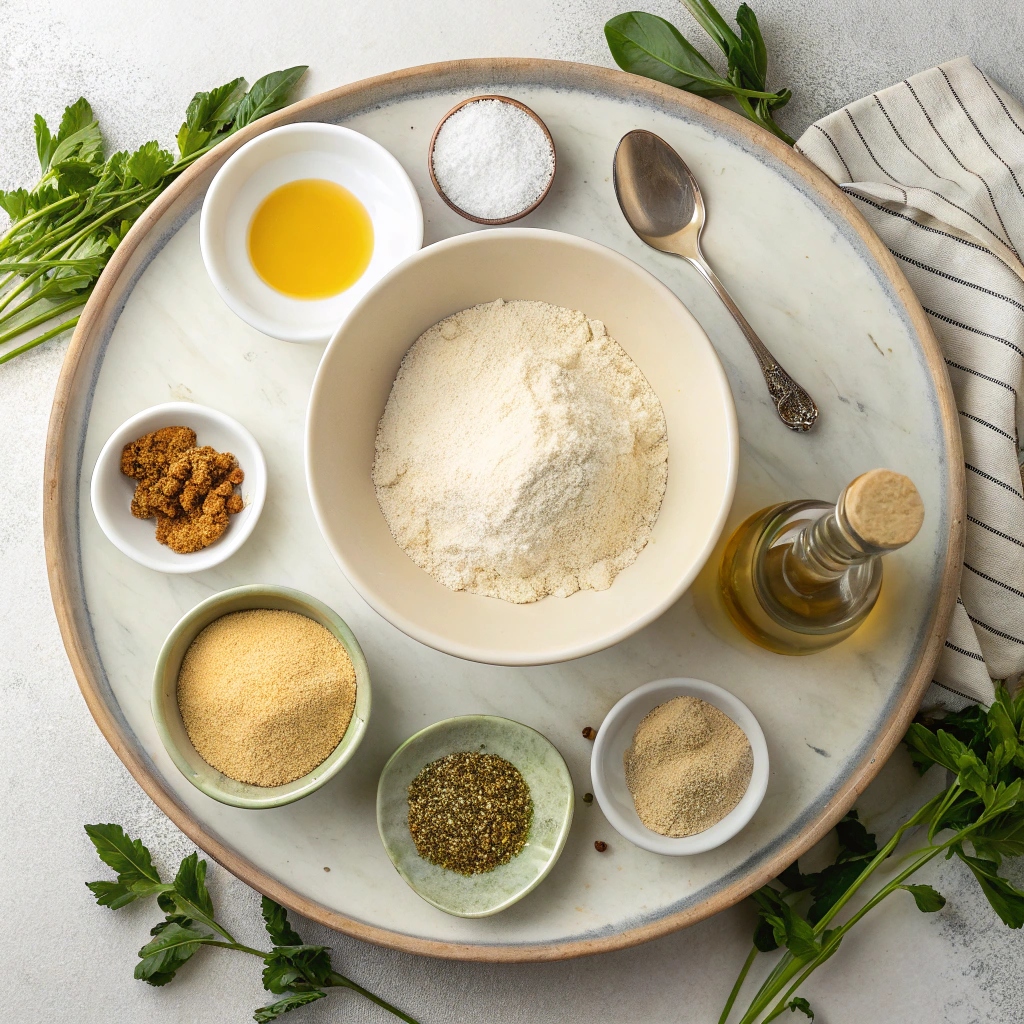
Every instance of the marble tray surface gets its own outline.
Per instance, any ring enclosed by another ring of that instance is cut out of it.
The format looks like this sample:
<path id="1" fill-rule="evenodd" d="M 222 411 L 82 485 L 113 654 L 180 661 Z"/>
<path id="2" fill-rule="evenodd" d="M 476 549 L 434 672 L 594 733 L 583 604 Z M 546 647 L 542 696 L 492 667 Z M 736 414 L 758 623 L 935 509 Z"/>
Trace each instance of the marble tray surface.
<path id="1" fill-rule="evenodd" d="M 770 501 L 801 496 L 831 498 L 860 471 L 884 465 L 913 477 L 928 510 L 924 529 L 913 545 L 887 559 L 884 597 L 866 627 L 841 647 L 808 659 L 783 659 L 706 627 L 689 594 L 645 631 L 612 649 L 559 667 L 501 668 L 461 662 L 412 641 L 373 612 L 350 587 L 318 534 L 306 493 L 301 452 L 305 407 L 321 348 L 286 344 L 261 335 L 233 315 L 216 295 L 199 257 L 198 206 L 167 237 L 131 292 L 108 341 L 83 429 L 78 513 L 82 587 L 103 672 L 122 715 L 162 782 L 191 817 L 258 869 L 331 912 L 396 935 L 437 942 L 509 946 L 586 942 L 630 931 L 700 903 L 757 867 L 812 822 L 862 758 L 896 702 L 924 643 L 922 628 L 937 597 L 948 534 L 946 451 L 936 387 L 909 320 L 855 232 L 794 178 L 702 122 L 634 101 L 492 77 L 456 90 L 416 93 L 344 120 L 391 150 L 411 175 L 424 206 L 427 243 L 473 228 L 440 201 L 427 179 L 425 148 L 438 118 L 462 97 L 497 90 L 525 101 L 547 122 L 558 148 L 558 176 L 545 204 L 521 224 L 573 232 L 613 247 L 646 267 L 677 293 L 700 321 L 720 353 L 736 397 L 741 435 L 739 488 L 728 528 Z M 179 775 L 157 738 L 149 706 L 151 670 L 166 633 L 186 610 L 214 592 L 248 582 L 293 586 L 325 601 L 349 623 L 365 651 L 374 683 L 374 711 L 360 754 L 330 785 L 298 804 L 258 813 L 223 806 L 200 794 Z M 420 900 L 395 872 L 377 836 L 374 807 L 377 776 L 390 754 L 410 734 L 439 719 L 472 712 L 510 717 L 539 729 L 559 747 L 575 780 L 578 810 L 564 854 L 545 884 L 496 919 L 462 920 L 447 916 Z M 625 692 L 651 679 L 679 675 L 705 678 L 734 692 L 757 715 L 767 737 L 773 771 L 765 800 L 751 824 L 724 848 L 693 858 L 664 858 L 630 847 L 581 796 L 589 790 L 590 743 L 582 737 Z M 252 430 L 268 458 L 269 488 L 263 517 L 245 547 L 224 565 L 192 576 L 162 576 L 128 560 L 103 537 L 88 504 L 89 479 L 99 448 L 119 423 L 142 408 L 171 400 L 192 400 L 224 410 Z M 682 262 L 649 250 L 628 230 L 614 202 L 610 161 L 619 136 L 638 125 L 655 131 L 680 150 L 701 183 L 709 211 L 705 253 L 767 344 L 816 397 L 822 415 L 812 435 L 794 435 L 778 422 L 747 344 L 710 289 Z M 595 853 L 596 838 L 610 843 L 614 858 Z"/>

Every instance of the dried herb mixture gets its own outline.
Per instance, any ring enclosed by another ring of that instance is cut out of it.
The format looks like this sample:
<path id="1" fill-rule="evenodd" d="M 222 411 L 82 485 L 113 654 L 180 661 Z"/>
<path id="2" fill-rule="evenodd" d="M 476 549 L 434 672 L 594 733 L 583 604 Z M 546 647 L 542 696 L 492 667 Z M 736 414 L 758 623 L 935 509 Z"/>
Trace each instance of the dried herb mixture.
<path id="1" fill-rule="evenodd" d="M 408 789 L 409 827 L 419 856 L 446 869 L 468 876 L 489 871 L 509 862 L 522 851 L 526 844 L 533 816 L 533 805 L 529 788 L 516 766 L 496 755 L 466 751 L 449 754 L 424 766 Z"/>

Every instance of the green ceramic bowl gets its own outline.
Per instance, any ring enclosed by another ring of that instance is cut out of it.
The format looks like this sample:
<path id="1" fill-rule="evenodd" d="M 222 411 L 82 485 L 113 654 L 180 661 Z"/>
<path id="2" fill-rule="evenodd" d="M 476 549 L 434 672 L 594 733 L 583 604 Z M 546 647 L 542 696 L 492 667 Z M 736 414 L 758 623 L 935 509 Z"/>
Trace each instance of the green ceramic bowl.
<path id="1" fill-rule="evenodd" d="M 380 776 L 377 797 L 378 827 L 384 847 L 400 875 L 420 897 L 447 914 L 467 918 L 487 917 L 506 909 L 532 891 L 553 868 L 566 842 L 573 815 L 574 801 L 572 781 L 564 760 L 551 742 L 532 728 L 501 717 L 474 715 L 450 719 L 431 725 L 406 741 L 391 757 Z M 408 827 L 407 788 L 425 765 L 449 753 L 470 750 L 499 755 L 516 766 L 529 786 L 534 805 L 534 816 L 526 847 L 514 860 L 489 872 L 467 877 L 431 864 L 418 855 Z"/>
<path id="2" fill-rule="evenodd" d="M 371 706 L 371 691 L 367 664 L 357 640 L 345 622 L 325 604 L 299 591 L 271 585 L 249 585 L 228 590 L 212 596 L 192 609 L 178 622 L 164 643 L 156 663 L 152 709 L 157 730 L 168 753 L 185 778 L 205 794 L 223 803 L 243 808 L 260 809 L 285 805 L 306 796 L 318 789 L 339 771 L 353 755 L 365 733 Z M 326 760 L 310 773 L 285 785 L 273 787 L 260 787 L 233 780 L 204 761 L 191 744 L 181 718 L 176 695 L 177 679 L 184 656 L 195 637 L 208 625 L 225 614 L 252 609 L 270 609 L 292 611 L 308 616 L 330 630 L 346 650 L 355 668 L 357 689 L 353 716 L 339 744 Z"/>

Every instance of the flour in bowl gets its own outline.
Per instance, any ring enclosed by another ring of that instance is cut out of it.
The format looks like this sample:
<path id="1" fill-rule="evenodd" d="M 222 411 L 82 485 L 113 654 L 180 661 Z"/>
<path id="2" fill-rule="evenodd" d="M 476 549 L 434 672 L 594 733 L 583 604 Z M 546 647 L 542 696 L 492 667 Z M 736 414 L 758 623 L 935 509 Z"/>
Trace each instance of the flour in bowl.
<path id="1" fill-rule="evenodd" d="M 581 589 L 606 590 L 647 544 L 665 493 L 668 452 L 666 425 L 661 403 L 640 370 L 602 324 L 579 312 L 537 301 L 496 301 L 461 311 L 430 328 L 413 345 L 404 358 L 378 428 L 373 476 L 377 499 L 395 539 L 414 562 L 447 587 L 524 604 L 552 595 L 566 597 Z"/>

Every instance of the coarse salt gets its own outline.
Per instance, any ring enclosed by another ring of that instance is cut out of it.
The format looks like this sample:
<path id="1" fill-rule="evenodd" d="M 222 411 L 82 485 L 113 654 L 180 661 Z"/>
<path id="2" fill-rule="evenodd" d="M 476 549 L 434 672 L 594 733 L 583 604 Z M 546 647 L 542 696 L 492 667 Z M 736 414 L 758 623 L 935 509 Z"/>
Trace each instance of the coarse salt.
<path id="1" fill-rule="evenodd" d="M 552 146 L 540 125 L 527 113 L 510 103 L 500 100 L 477 100 L 459 109 L 444 122 L 435 139 L 432 158 L 434 175 L 440 188 L 450 201 L 463 212 L 484 220 L 499 220 L 521 214 L 535 204 L 548 186 L 554 172 L 555 158 Z"/>

